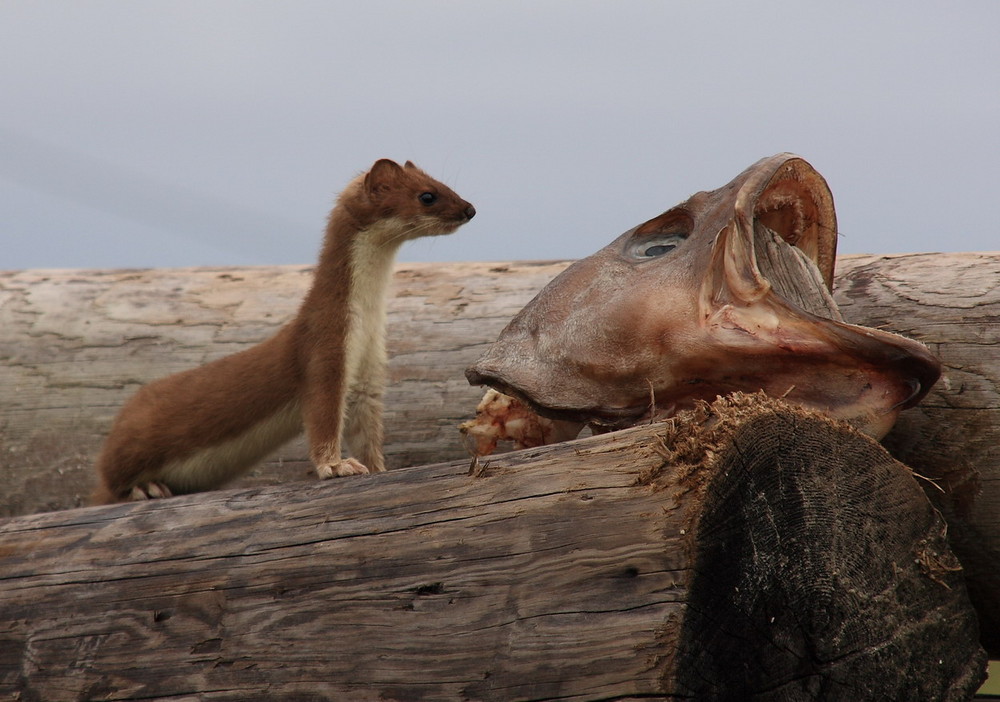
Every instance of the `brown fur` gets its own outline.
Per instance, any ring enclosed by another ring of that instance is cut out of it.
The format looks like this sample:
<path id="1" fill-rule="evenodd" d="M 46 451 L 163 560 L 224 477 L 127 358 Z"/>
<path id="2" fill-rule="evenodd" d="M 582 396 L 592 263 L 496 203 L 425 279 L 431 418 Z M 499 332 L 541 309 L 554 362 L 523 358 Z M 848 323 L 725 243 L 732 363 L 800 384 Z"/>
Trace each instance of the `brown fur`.
<path id="1" fill-rule="evenodd" d="M 344 189 L 331 213 L 314 281 L 296 317 L 273 337 L 249 350 L 149 383 L 123 406 L 96 462 L 100 483 L 92 499 L 97 504 L 213 489 L 241 473 L 306 427 L 311 456 L 321 477 L 383 471 L 381 397 L 384 384 L 384 297 L 394 255 L 401 242 L 416 237 L 451 233 L 476 213 L 470 204 L 408 161 L 403 167 L 384 158 Z M 347 421 L 347 438 L 359 460 L 341 458 L 341 441 Z M 430 204 L 420 201 L 429 192 L 436 198 Z"/>

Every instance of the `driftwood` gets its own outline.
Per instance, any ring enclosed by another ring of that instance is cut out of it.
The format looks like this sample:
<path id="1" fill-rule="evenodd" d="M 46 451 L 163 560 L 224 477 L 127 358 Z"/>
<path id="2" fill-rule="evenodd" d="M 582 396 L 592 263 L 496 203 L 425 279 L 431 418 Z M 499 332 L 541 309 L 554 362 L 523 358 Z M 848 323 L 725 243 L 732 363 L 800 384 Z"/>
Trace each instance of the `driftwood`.
<path id="1" fill-rule="evenodd" d="M 1000 657 L 1000 254 L 911 254 L 887 257 L 848 257 L 840 262 L 835 297 L 847 321 L 897 332 L 924 342 L 944 362 L 942 378 L 920 405 L 904 412 L 883 443 L 894 457 L 934 483 L 925 482 L 925 490 L 949 521 L 949 538 L 965 569 L 971 596 L 981 619 L 983 642 L 993 657 Z"/>
<path id="2" fill-rule="evenodd" d="M 210 493 L 167 500 L 20 517 L 0 524 L 0 692 L 22 700 L 145 699 L 182 700 L 518 700 L 698 699 L 817 700 L 874 699 L 963 700 L 971 697 L 984 675 L 985 655 L 974 642 L 976 624 L 941 520 L 907 468 L 855 431 L 779 402 L 743 396 L 687 418 L 498 457 L 471 467 L 467 461 L 393 471 L 383 475 Z"/>
<path id="3" fill-rule="evenodd" d="M 268 337 L 293 316 L 309 284 L 312 269 L 301 265 L 263 268 L 120 271 L 28 271 L 0 274 L 0 482 L 0 517 L 82 505 L 93 485 L 92 463 L 110 423 L 126 398 L 145 382 L 245 348 Z M 467 456 L 456 425 L 472 416 L 482 391 L 469 386 L 462 372 L 517 311 L 566 264 L 410 264 L 398 266 L 389 316 L 390 387 L 386 399 L 386 457 L 389 468 L 430 463 Z M 314 479 L 303 441 L 289 444 L 240 485 L 274 484 L 292 479 Z"/>
<path id="4" fill-rule="evenodd" d="M 140 383 L 241 349 L 266 337 L 292 316 L 309 282 L 309 267 L 92 272 L 80 271 L 29 271 L 0 274 L 0 485 L 0 517 L 77 506 L 92 488 L 91 462 L 115 412 Z M 949 519 L 951 540 L 964 565 L 989 650 L 1000 656 L 1000 392 L 1000 253 L 841 257 L 834 297 L 847 321 L 899 332 L 927 343 L 946 365 L 943 377 L 920 406 L 906 411 L 884 443 L 894 456 L 931 480 L 924 488 Z M 468 386 L 461 374 L 524 304 L 567 263 L 463 264 L 402 264 L 396 270 L 396 296 L 390 307 L 391 386 L 387 396 L 387 458 L 392 468 L 454 459 L 467 455 L 455 425 L 471 417 L 482 391 Z M 239 484 L 246 486 L 313 479 L 301 441 L 288 446 Z"/>

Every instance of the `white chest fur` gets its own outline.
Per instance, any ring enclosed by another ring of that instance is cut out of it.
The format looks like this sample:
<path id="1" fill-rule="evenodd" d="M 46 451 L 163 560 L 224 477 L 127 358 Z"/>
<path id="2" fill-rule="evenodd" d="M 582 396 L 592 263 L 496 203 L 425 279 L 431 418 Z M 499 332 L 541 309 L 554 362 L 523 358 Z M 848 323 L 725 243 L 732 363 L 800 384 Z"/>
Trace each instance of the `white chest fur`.
<path id="1" fill-rule="evenodd" d="M 346 370 L 348 393 L 380 394 L 385 384 L 386 351 L 385 347 L 386 301 L 392 277 L 395 254 L 406 237 L 407 227 L 401 220 L 388 219 L 361 233 L 352 247 L 351 272 L 351 293 L 349 299 L 350 318 L 346 341 Z"/>

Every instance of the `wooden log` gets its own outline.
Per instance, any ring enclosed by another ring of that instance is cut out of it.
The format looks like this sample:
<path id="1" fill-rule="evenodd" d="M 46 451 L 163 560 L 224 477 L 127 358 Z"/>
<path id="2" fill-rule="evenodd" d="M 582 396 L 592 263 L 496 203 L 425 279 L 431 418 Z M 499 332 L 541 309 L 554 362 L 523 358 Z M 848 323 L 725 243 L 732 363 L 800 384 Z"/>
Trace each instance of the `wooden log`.
<path id="1" fill-rule="evenodd" d="M 891 459 L 880 446 L 850 429 L 782 403 L 744 396 L 688 418 L 508 455 L 471 467 L 464 461 L 341 480 L 207 493 L 175 499 L 18 517 L 0 524 L 0 693 L 20 700 L 147 699 L 178 700 L 337 700 L 878 699 L 962 700 L 971 698 L 984 676 L 985 655 L 974 642 L 976 623 L 941 521 L 906 467 Z"/>
<path id="2" fill-rule="evenodd" d="M 944 374 L 929 395 L 916 407 L 905 412 L 883 442 L 893 456 L 933 482 L 925 482 L 926 492 L 948 520 L 950 540 L 965 569 L 972 599 L 980 615 L 984 644 L 994 658 L 1000 656 L 1000 407 L 1000 254 L 965 253 L 854 257 L 839 259 L 835 299 L 847 321 L 901 333 L 924 342 L 944 363 Z"/>
<path id="3" fill-rule="evenodd" d="M 0 485 L 0 517 L 80 505 L 92 487 L 92 460 L 109 425 L 124 400 L 143 382 L 241 349 L 264 339 L 292 316 L 309 283 L 310 269 L 301 265 L 269 268 L 123 271 L 31 271 L 0 273 Z M 1000 252 L 840 257 L 835 296 L 846 321 L 902 333 L 927 343 L 945 364 L 943 377 L 919 407 L 906 411 L 885 443 L 894 456 L 935 482 L 944 492 L 926 483 L 929 494 L 949 520 L 951 537 L 967 573 L 989 651 L 1000 657 L 1000 427 Z M 400 264 L 389 314 L 390 387 L 387 394 L 387 457 L 391 468 L 454 459 L 467 455 L 456 425 L 471 417 L 481 391 L 466 385 L 462 372 L 524 304 L 568 263 Z M 302 442 L 294 442 L 238 484 L 246 486 L 313 478 Z"/>
<path id="4" fill-rule="evenodd" d="M 7 488 L 0 500 L 0 516 L 78 506 L 91 487 L 91 462 L 113 417 L 126 398 L 143 382 L 243 349 L 266 338 L 293 315 L 310 281 L 311 268 L 300 266 L 250 268 L 208 268 L 128 271 L 25 271 L 0 274 L 0 481 Z M 950 476 L 947 488 L 975 493 L 975 471 L 985 483 L 998 471 L 990 449 L 998 443 L 1000 428 L 1000 350 L 996 320 L 1000 318 L 1000 296 L 994 282 L 1000 274 L 1000 254 L 925 254 L 904 256 L 850 256 L 839 259 L 836 298 L 848 321 L 898 331 L 928 342 L 947 364 L 945 376 L 919 410 L 907 412 L 890 445 L 893 451 L 919 446 L 900 458 L 920 462 L 932 442 L 940 474 Z M 390 386 L 387 398 L 387 456 L 392 467 L 459 458 L 467 454 L 455 426 L 471 416 L 481 392 L 468 386 L 461 374 L 510 318 L 567 263 L 465 263 L 399 265 L 389 315 Z M 277 453 L 268 466 L 243 484 L 261 484 L 309 476 L 301 441 Z M 933 430 L 911 438 L 914 420 L 932 407 L 936 414 L 926 422 Z M 987 489 L 992 498 L 982 511 L 1000 515 L 1000 491 Z"/>
<path id="5" fill-rule="evenodd" d="M 119 271 L 29 271 L 0 273 L 0 480 L 0 517 L 82 505 L 93 487 L 93 459 L 114 417 L 126 398 L 145 382 L 246 348 L 270 336 L 293 316 L 310 282 L 311 269 L 300 265 L 262 268 Z M 389 317 L 390 386 L 386 398 L 386 457 L 389 468 L 448 460 L 468 456 L 456 426 L 472 416 L 483 391 L 469 386 L 462 373 L 515 313 L 566 264 L 405 264 L 397 267 Z M 288 444 L 240 485 L 274 484 L 292 479 L 314 479 L 303 441 Z"/>

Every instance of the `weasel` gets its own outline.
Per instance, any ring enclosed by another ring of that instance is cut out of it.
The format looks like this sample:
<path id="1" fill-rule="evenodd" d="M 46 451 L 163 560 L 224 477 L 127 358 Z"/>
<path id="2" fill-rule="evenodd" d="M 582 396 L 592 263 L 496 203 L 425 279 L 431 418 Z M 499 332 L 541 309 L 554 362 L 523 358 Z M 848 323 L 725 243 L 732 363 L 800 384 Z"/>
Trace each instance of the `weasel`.
<path id="1" fill-rule="evenodd" d="M 396 252 L 405 240 L 451 233 L 475 216 L 474 206 L 408 161 L 402 166 L 383 158 L 344 188 L 331 212 L 314 281 L 296 316 L 273 337 L 245 351 L 148 383 L 121 408 L 96 462 L 100 483 L 92 498 L 96 504 L 161 497 L 214 489 L 234 477 L 306 429 L 313 463 L 320 478 L 384 471 L 382 401 L 386 378 L 386 298 Z M 341 458 L 342 438 L 354 457 Z"/>

